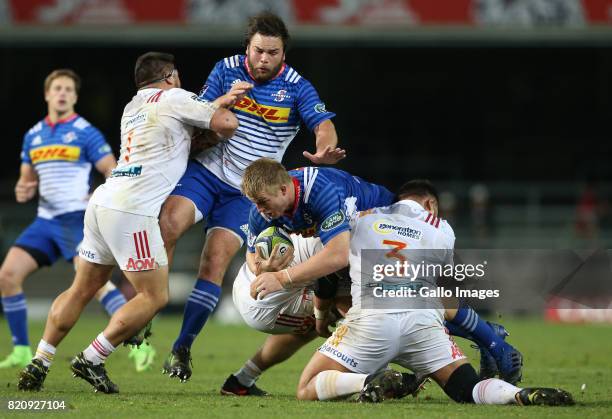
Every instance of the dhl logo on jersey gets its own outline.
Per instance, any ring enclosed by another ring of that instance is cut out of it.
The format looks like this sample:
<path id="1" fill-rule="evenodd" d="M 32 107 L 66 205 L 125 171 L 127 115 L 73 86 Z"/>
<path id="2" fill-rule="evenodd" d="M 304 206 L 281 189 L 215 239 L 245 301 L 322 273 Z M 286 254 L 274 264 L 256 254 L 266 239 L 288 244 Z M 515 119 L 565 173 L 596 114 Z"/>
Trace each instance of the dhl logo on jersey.
<path id="1" fill-rule="evenodd" d="M 79 160 L 81 150 L 79 146 L 57 145 L 50 145 L 30 150 L 30 158 L 33 164 L 49 161 L 61 160 L 74 162 Z"/>
<path id="2" fill-rule="evenodd" d="M 244 97 L 233 106 L 235 108 L 247 113 L 258 116 L 271 123 L 283 123 L 288 121 L 290 112 L 290 108 L 284 107 L 278 107 L 258 104 L 256 101 L 248 97 Z"/>

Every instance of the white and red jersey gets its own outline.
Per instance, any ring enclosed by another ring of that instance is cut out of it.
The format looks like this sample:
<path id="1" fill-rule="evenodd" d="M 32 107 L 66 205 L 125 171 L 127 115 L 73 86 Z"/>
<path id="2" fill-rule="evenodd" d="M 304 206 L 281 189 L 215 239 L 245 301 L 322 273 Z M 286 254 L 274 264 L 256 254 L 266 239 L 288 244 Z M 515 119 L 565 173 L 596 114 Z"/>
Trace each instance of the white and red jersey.
<path id="1" fill-rule="evenodd" d="M 351 284 L 351 294 L 354 308 L 360 307 L 362 288 L 362 282 L 368 283 L 372 286 L 377 284 L 371 271 L 362 272 L 363 268 L 373 263 L 382 263 L 378 258 L 374 261 L 362 260 L 362 251 L 368 249 L 381 251 L 375 257 L 384 256 L 383 263 L 391 265 L 399 261 L 407 260 L 409 263 L 439 265 L 453 264 L 453 253 L 455 238 L 453 230 L 449 224 L 426 210 L 417 202 L 410 200 L 403 200 L 387 207 L 374 208 L 360 213 L 358 217 L 352 221 L 351 240 L 349 257 Z M 406 278 L 385 278 L 385 284 L 393 286 L 406 282 Z M 390 312 L 412 311 L 408 309 L 402 309 L 399 304 L 397 309 L 383 310 Z M 415 281 L 427 281 L 429 278 L 416 278 Z M 381 313 L 381 309 L 376 312 Z"/>
<path id="2" fill-rule="evenodd" d="M 153 88 L 140 89 L 130 103 L 126 105 L 121 122 L 121 153 L 117 166 L 105 183 L 96 189 L 90 201 L 103 207 L 140 215 L 157 217 L 162 205 L 186 169 L 194 127 L 208 128 L 217 106 L 198 98 L 195 94 L 179 88 L 164 90 Z"/>

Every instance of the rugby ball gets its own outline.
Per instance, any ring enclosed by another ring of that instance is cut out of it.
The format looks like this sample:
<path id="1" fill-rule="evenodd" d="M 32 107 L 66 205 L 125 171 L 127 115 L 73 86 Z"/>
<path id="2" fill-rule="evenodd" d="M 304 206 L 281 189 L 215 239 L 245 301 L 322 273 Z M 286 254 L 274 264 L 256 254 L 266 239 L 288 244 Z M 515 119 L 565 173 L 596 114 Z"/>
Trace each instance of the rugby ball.
<path id="1" fill-rule="evenodd" d="M 288 250 L 288 249 L 293 247 L 293 244 L 289 234 L 286 231 L 279 227 L 271 226 L 261 232 L 257 237 L 255 243 L 255 247 L 259 249 L 261 256 L 265 259 L 269 258 L 274 248 L 278 243 L 279 247 L 279 251 L 280 255 L 284 255 Z"/>

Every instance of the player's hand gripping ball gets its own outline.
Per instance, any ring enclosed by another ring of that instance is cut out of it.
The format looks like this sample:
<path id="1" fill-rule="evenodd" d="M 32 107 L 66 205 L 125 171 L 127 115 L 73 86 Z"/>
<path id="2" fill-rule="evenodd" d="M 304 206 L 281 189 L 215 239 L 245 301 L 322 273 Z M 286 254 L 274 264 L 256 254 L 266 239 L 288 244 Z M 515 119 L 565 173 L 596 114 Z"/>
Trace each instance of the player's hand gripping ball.
<path id="1" fill-rule="evenodd" d="M 271 226 L 261 232 L 257 237 L 255 243 L 256 249 L 261 257 L 266 260 L 270 257 L 275 246 L 279 245 L 278 254 L 279 256 L 283 256 L 288 252 L 290 248 L 293 248 L 293 244 L 289 234 L 281 228 L 273 226 Z"/>

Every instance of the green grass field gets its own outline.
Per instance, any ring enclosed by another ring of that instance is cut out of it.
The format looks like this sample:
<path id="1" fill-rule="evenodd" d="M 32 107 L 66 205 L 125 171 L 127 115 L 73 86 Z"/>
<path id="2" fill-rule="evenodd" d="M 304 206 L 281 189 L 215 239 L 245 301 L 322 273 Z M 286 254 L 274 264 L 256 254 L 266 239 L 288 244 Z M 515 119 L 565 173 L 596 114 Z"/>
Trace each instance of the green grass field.
<path id="1" fill-rule="evenodd" d="M 417 399 L 409 398 L 377 405 L 363 405 L 346 402 L 299 402 L 294 399 L 295 388 L 302 369 L 319 341 L 302 350 L 294 358 L 264 374 L 257 384 L 274 395 L 266 398 L 244 398 L 220 396 L 219 389 L 228 374 L 238 369 L 263 341 L 264 335 L 242 326 L 222 326 L 213 322 L 207 326 L 193 347 L 194 376 L 183 385 L 160 374 L 162 362 L 179 328 L 179 317 L 164 317 L 156 320 L 152 342 L 158 351 L 155 369 L 136 374 L 127 356 L 128 350 L 122 347 L 110 359 L 107 366 L 111 377 L 119 386 L 121 393 L 117 395 L 95 394 L 85 381 L 72 378 L 68 365 L 69 358 L 84 348 L 105 325 L 106 319 L 101 314 L 99 318 L 84 317 L 61 346 L 43 391 L 35 394 L 24 394 L 16 390 L 17 370 L 0 370 L 0 397 L 3 401 L 0 417 L 23 415 L 6 411 L 6 401 L 25 398 L 65 400 L 71 409 L 67 414 L 84 418 L 121 417 L 219 417 L 228 418 L 317 417 L 351 418 L 372 416 L 385 417 L 433 417 L 456 418 L 489 417 L 526 417 L 583 418 L 612 417 L 612 327 L 608 325 L 557 325 L 531 319 L 504 319 L 503 323 L 512 333 L 510 341 L 523 351 L 525 361 L 523 385 L 560 386 L 574 394 L 578 406 L 558 408 L 458 405 L 451 401 L 434 385 L 430 385 Z M 0 324 L 0 356 L 4 357 L 11 345 L 4 320 Z M 42 331 L 42 323 L 34 323 L 30 327 L 33 345 L 37 343 Z M 464 340 L 459 343 L 477 367 L 477 354 Z M 586 390 L 583 394 L 579 388 L 586 383 Z"/>

